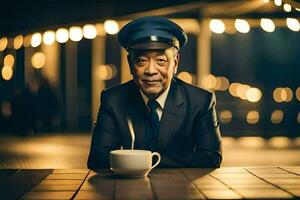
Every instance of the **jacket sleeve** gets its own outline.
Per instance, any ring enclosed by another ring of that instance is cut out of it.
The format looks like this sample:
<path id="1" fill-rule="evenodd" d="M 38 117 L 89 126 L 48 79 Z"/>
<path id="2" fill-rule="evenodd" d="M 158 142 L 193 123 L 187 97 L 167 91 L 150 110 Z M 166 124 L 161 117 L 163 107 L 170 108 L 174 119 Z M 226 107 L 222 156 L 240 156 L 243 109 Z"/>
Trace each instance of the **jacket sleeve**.
<path id="1" fill-rule="evenodd" d="M 108 103 L 108 98 L 104 90 L 101 94 L 101 101 L 100 108 L 98 114 L 96 123 L 95 123 L 92 135 L 92 139 L 91 143 L 90 152 L 87 165 L 89 169 L 105 168 L 109 168 L 109 156 L 111 150 L 118 149 L 121 147 L 114 118 L 112 113 L 112 109 L 110 107 Z"/>
<path id="2" fill-rule="evenodd" d="M 192 167 L 215 168 L 220 167 L 222 159 L 222 152 L 221 137 L 219 129 L 219 121 L 218 123 L 215 107 L 216 104 L 215 95 L 211 92 L 207 99 L 206 104 L 203 108 L 199 109 L 197 114 L 195 118 L 192 136 L 194 143 L 194 147 L 192 152 L 181 152 L 170 154 L 163 154 L 162 157 L 161 167 Z"/>

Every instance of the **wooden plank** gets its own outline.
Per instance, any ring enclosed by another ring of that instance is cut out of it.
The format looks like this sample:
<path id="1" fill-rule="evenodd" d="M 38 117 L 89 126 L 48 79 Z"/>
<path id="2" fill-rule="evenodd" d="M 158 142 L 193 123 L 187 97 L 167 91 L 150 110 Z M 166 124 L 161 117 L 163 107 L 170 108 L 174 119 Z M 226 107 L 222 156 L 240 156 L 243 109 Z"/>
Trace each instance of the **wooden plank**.
<path id="1" fill-rule="evenodd" d="M 255 176 L 251 174 L 242 173 L 242 174 L 237 173 L 231 174 L 233 173 L 227 173 L 221 174 L 223 173 L 218 173 L 216 174 L 211 174 L 214 178 L 223 179 L 221 180 L 226 179 L 247 179 L 252 178 Z"/>
<path id="2" fill-rule="evenodd" d="M 255 174 L 267 174 L 276 173 L 274 174 L 278 173 L 280 174 L 285 173 L 289 173 L 277 167 L 247 167 L 246 169 L 252 173 Z"/>
<path id="3" fill-rule="evenodd" d="M 286 178 L 291 179 L 300 179 L 300 176 L 290 173 L 285 173 L 281 174 L 277 173 L 274 174 L 274 173 L 270 174 L 257 174 L 258 177 L 265 179 L 288 179 Z"/>
<path id="4" fill-rule="evenodd" d="M 36 186 L 30 191 L 75 191 L 79 189 L 79 185 L 42 185 L 40 184 Z"/>
<path id="5" fill-rule="evenodd" d="M 137 179 L 118 179 L 116 180 L 115 189 L 115 199 L 152 199 L 154 198 L 154 194 L 153 194 L 150 182 L 150 179 L 147 177 L 143 178 Z"/>
<path id="6" fill-rule="evenodd" d="M 281 167 L 278 167 L 291 173 L 292 173 L 296 174 L 300 176 L 300 166 L 285 166 Z"/>
<path id="7" fill-rule="evenodd" d="M 88 169 L 55 169 L 53 172 L 53 174 L 70 174 L 68 173 L 73 174 L 85 174 L 89 173 L 90 170 Z"/>
<path id="8" fill-rule="evenodd" d="M 174 171 L 177 173 L 169 174 L 164 173 L 160 174 L 159 172 L 154 174 L 149 175 L 149 177 L 152 187 L 153 192 L 156 194 L 158 199 L 205 199 L 204 195 L 199 191 L 199 189 L 194 186 L 181 170 L 177 170 L 179 171 Z M 206 173 L 208 172 L 203 172 Z"/>
<path id="9" fill-rule="evenodd" d="M 82 180 L 44 180 L 39 183 L 41 185 L 80 185 L 82 182 Z"/>
<path id="10" fill-rule="evenodd" d="M 107 190 L 96 191 L 92 191 L 80 190 L 77 194 L 74 199 L 77 200 L 109 200 L 115 199 L 113 197 L 113 191 Z"/>
<path id="11" fill-rule="evenodd" d="M 300 183 L 300 179 L 293 179 L 288 178 L 284 179 L 264 179 L 271 183 L 277 185 L 299 185 Z"/>
<path id="12" fill-rule="evenodd" d="M 276 188 L 274 189 L 236 189 L 236 190 L 239 194 L 245 198 L 258 199 L 269 199 L 273 198 L 280 199 L 288 199 L 293 198 L 293 196 L 286 192 L 282 190 Z"/>
<path id="13" fill-rule="evenodd" d="M 79 192 L 77 194 L 74 199 L 93 199 L 97 200 L 108 199 L 114 199 L 114 192 L 115 180 L 116 176 L 109 170 L 104 169 L 106 170 L 91 171 L 85 181 L 82 185 Z"/>
<path id="14" fill-rule="evenodd" d="M 44 179 L 47 180 L 59 180 L 63 179 L 68 180 L 83 180 L 86 176 L 86 174 L 75 174 L 69 173 L 67 174 L 57 173 L 55 174 L 51 174 Z"/>
<path id="15" fill-rule="evenodd" d="M 102 171 L 94 172 L 96 171 L 91 171 L 83 184 L 81 188 L 81 190 L 92 190 L 96 191 L 101 190 L 109 190 L 113 191 L 116 177 L 111 171 L 107 170 L 100 170 Z"/>
<path id="16" fill-rule="evenodd" d="M 300 197 L 300 189 L 288 189 L 287 191 L 294 195 L 294 196 L 299 197 Z"/>
<path id="17" fill-rule="evenodd" d="M 213 189 L 211 190 L 202 190 L 203 194 L 208 198 L 211 199 L 242 199 L 242 197 L 238 194 L 232 190 L 228 189 L 220 189 L 222 190 L 217 189 Z"/>
<path id="18" fill-rule="evenodd" d="M 31 191 L 33 192 L 29 192 L 21 198 L 24 199 L 28 200 L 31 199 L 36 199 L 40 200 L 45 199 L 51 200 L 49 199 L 71 199 L 74 194 L 74 192 L 72 191 Z"/>
<path id="19" fill-rule="evenodd" d="M 17 199 L 21 198 L 22 195 L 30 190 L 33 186 L 37 184 L 44 178 L 52 172 L 54 170 L 48 169 L 43 169 L 29 170 L 25 169 L 27 170 L 21 170 L 17 173 L 11 176 L 8 180 L 5 186 L 1 187 L 2 189 L 0 194 L 2 198 L 13 199 Z"/>
<path id="20" fill-rule="evenodd" d="M 228 174 L 226 173 L 234 174 L 232 173 L 241 174 L 245 174 L 249 173 L 248 171 L 241 167 L 221 167 L 223 168 L 218 168 L 214 170 L 211 172 L 209 173 L 212 174 Z"/>

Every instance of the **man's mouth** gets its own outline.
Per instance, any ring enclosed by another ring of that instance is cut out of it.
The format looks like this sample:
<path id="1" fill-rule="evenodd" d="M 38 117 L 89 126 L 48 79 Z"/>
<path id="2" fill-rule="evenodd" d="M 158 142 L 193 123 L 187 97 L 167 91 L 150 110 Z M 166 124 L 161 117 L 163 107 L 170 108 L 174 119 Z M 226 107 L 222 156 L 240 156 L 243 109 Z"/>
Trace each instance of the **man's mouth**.
<path id="1" fill-rule="evenodd" d="M 143 80 L 144 83 L 148 85 L 153 85 L 161 81 L 157 80 Z"/>

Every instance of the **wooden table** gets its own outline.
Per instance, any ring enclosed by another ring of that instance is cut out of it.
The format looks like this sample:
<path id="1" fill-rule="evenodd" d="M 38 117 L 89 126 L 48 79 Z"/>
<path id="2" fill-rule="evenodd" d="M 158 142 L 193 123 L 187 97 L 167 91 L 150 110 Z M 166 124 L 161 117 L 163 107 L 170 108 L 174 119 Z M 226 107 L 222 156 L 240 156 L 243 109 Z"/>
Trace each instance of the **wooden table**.
<path id="1" fill-rule="evenodd" d="M 156 169 L 151 172 L 148 177 L 141 179 L 124 179 L 116 176 L 108 170 L 100 170 L 96 172 L 85 169 L 22 169 L 18 170 L 10 169 L 4 169 L 0 170 L 0 199 L 107 199 L 300 199 L 300 166 L 281 166 L 279 167 L 235 167 L 215 169 Z"/>

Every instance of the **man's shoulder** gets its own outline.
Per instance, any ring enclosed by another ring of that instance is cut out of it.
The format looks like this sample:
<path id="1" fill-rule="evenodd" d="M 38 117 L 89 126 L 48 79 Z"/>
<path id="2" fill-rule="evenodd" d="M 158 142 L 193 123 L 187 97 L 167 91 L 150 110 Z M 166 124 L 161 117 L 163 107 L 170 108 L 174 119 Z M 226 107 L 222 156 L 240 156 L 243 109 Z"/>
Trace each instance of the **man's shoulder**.
<path id="1" fill-rule="evenodd" d="M 104 91 L 103 89 L 103 93 L 105 93 L 105 95 L 110 96 L 119 96 L 123 94 L 128 92 L 128 91 L 132 90 L 133 86 L 134 88 L 134 84 L 135 84 L 133 80 L 131 80 L 129 81 L 119 85 L 107 88 Z"/>
<path id="2" fill-rule="evenodd" d="M 192 108 L 198 108 L 209 107 L 213 105 L 215 105 L 216 101 L 214 93 L 212 92 L 197 86 L 193 85 L 192 85 L 181 80 L 176 78 L 175 82 L 176 82 L 178 88 L 180 88 L 183 98 L 187 103 L 186 105 Z"/>

